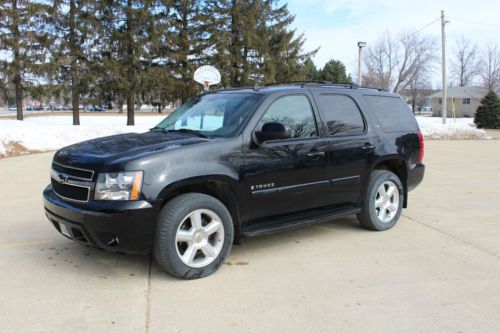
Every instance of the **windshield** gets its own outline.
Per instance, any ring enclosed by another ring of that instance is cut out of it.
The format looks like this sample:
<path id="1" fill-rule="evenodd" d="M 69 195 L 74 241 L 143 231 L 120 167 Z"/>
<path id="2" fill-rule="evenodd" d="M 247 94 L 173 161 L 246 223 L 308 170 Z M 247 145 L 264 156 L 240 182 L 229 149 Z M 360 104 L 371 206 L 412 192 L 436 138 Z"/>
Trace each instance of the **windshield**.
<path id="1" fill-rule="evenodd" d="M 195 131 L 207 136 L 213 136 L 230 137 L 237 133 L 263 96 L 264 95 L 249 93 L 218 93 L 214 94 L 207 94 L 194 97 L 186 102 L 182 106 L 172 113 L 154 128 L 169 131 Z"/>

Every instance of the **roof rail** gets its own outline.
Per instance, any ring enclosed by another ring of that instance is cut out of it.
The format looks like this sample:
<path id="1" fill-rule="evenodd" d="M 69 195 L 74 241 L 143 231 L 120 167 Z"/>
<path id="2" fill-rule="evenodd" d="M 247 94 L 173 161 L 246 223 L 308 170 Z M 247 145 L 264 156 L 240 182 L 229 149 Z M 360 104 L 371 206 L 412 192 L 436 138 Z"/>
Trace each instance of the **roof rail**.
<path id="1" fill-rule="evenodd" d="M 378 90 L 376 91 L 390 92 L 386 89 L 377 87 L 363 86 L 359 86 L 359 88 L 363 89 Z"/>
<path id="2" fill-rule="evenodd" d="M 267 86 L 286 85 L 306 85 L 310 84 L 323 85 L 332 83 L 328 81 L 316 80 L 297 80 L 293 81 L 284 81 L 269 83 L 268 83 L 263 86 Z"/>
<path id="3" fill-rule="evenodd" d="M 226 91 L 246 89 L 250 89 L 258 91 L 260 88 L 267 87 L 283 85 L 299 85 L 302 87 L 308 86 L 327 87 L 329 86 L 334 87 L 340 87 L 348 89 L 365 89 L 381 91 L 387 92 L 388 90 L 381 88 L 365 86 L 360 86 L 355 83 L 339 83 L 327 81 L 319 80 L 299 80 L 295 81 L 282 81 L 278 82 L 268 83 L 262 86 L 257 83 L 253 86 L 232 87 L 224 88 L 219 89 L 219 91 L 225 90 Z"/>
<path id="4" fill-rule="evenodd" d="M 353 89 L 357 89 L 358 85 L 354 83 L 336 83 L 328 81 L 322 80 L 303 80 L 305 81 L 300 80 L 298 81 L 289 81 L 277 82 L 265 84 L 265 86 L 287 85 L 291 85 L 312 86 L 335 86 Z"/>

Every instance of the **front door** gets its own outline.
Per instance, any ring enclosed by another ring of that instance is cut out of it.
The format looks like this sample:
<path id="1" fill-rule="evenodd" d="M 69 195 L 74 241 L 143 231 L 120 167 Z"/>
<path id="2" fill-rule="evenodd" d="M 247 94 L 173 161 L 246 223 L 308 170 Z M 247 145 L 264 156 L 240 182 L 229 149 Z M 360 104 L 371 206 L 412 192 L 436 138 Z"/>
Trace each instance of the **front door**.
<path id="1" fill-rule="evenodd" d="M 245 149 L 245 178 L 249 207 L 249 219 L 254 219 L 296 212 L 323 206 L 330 187 L 327 172 L 326 146 L 319 137 L 316 119 L 310 100 L 304 93 L 279 97 L 268 108 L 254 130 L 259 130 L 265 122 L 280 122 L 285 123 L 292 129 L 292 138 L 285 140 L 273 140 Z"/>

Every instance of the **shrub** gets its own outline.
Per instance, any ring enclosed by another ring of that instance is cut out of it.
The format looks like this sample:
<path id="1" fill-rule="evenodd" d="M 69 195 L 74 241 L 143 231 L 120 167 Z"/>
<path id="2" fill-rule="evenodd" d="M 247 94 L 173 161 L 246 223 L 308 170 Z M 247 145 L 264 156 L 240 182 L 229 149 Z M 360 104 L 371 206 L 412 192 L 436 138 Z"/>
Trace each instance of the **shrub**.
<path id="1" fill-rule="evenodd" d="M 475 116 L 474 122 L 478 128 L 496 129 L 500 127 L 500 101 L 498 97 L 495 92 L 489 91 L 481 101 L 481 104 L 476 111 Z"/>

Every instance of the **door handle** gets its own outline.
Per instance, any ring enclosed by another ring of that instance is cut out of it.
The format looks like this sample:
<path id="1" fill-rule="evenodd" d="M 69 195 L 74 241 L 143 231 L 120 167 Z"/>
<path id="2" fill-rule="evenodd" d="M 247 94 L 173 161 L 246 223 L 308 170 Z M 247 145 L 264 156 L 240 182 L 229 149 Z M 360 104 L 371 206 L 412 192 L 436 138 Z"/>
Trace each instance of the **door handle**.
<path id="1" fill-rule="evenodd" d="M 325 152 L 311 152 L 306 155 L 311 159 L 320 159 L 320 158 L 325 156 Z"/>
<path id="2" fill-rule="evenodd" d="M 366 152 L 370 152 L 374 150 L 375 148 L 375 146 L 369 143 L 365 143 L 362 147 L 362 149 L 366 151 Z"/>

